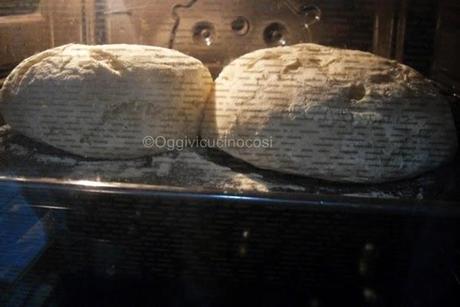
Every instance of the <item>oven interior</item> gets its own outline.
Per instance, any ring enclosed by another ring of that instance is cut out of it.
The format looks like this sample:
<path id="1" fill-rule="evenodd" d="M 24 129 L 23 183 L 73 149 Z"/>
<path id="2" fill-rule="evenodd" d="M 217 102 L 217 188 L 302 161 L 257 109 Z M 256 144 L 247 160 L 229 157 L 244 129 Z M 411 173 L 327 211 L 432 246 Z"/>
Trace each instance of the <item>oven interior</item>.
<path id="1" fill-rule="evenodd" d="M 360 306 L 456 306 L 459 302 L 460 247 L 459 238 L 460 163 L 458 155 L 450 164 L 415 178 L 381 184 L 342 184 L 261 170 L 217 150 L 205 149 L 126 161 L 98 161 L 73 156 L 14 133 L 2 121 L 0 172 L 0 303 L 9 306 L 106 306 L 153 303 L 162 306 L 232 306 L 236 304 L 253 304 L 271 306 L 334 306 L 345 301 Z M 460 122 L 459 85 L 460 79 L 459 44 L 460 6 L 455 0 L 385 0 L 249 1 L 68 0 L 7 0 L 0 3 L 0 83 L 20 61 L 35 53 L 52 47 L 74 42 L 89 44 L 135 43 L 173 48 L 200 59 L 215 77 L 232 60 L 250 51 L 268 47 L 306 42 L 367 51 L 407 64 L 433 80 L 450 103 L 458 129 Z"/>

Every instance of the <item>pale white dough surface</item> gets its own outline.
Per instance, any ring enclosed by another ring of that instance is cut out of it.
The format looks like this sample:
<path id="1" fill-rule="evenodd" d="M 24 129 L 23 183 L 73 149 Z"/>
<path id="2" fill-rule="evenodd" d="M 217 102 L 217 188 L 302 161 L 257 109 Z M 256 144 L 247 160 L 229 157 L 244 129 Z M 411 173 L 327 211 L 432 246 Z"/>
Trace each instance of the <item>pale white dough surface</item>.
<path id="1" fill-rule="evenodd" d="M 1 92 L 0 110 L 5 120 L 15 130 L 29 137 L 74 154 L 86 157 L 105 159 L 126 159 L 163 152 L 168 149 L 158 147 L 148 148 L 144 147 L 143 140 L 145 136 L 162 136 L 167 139 L 194 137 L 198 134 L 203 107 L 211 91 L 213 81 L 207 68 L 198 60 L 176 51 L 158 47 L 135 45 L 108 45 L 92 46 L 71 44 L 44 51 L 25 60 L 16 67 L 8 77 Z"/>
<path id="2" fill-rule="evenodd" d="M 411 177 L 435 168 L 452 158 L 457 148 L 456 130 L 448 103 L 431 83 L 416 71 L 402 64 L 364 52 L 338 49 L 312 44 L 302 44 L 293 46 L 259 50 L 240 57 L 227 66 L 216 80 L 214 100 L 207 106 L 201 132 L 203 137 L 211 139 L 241 139 L 248 140 L 272 138 L 272 148 L 225 147 L 220 149 L 259 168 L 341 182 L 371 183 L 388 181 Z"/>

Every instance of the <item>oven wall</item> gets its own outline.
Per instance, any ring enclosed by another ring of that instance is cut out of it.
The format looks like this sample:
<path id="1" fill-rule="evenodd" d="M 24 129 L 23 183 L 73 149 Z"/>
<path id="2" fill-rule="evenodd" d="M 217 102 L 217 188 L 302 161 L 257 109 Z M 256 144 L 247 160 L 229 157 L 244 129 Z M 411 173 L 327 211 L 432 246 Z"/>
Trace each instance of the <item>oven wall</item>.
<path id="1" fill-rule="evenodd" d="M 437 17 L 439 9 L 439 0 L 407 0 L 407 6 L 406 19 L 403 63 L 404 63 L 416 69 L 425 75 L 430 76 L 434 58 L 434 57 Z"/>
<path id="2" fill-rule="evenodd" d="M 22 1 L 21 5 L 15 1 L 8 0 L 4 2 L 0 1 L 0 79 L 3 70 L 4 74 L 23 59 L 35 53 L 48 48 L 51 42 L 50 37 L 49 20 L 47 14 L 43 8 L 47 3 L 48 0 L 42 0 L 40 2 L 28 0 Z"/>
<path id="3" fill-rule="evenodd" d="M 49 48 L 73 42 L 83 42 L 82 28 L 83 16 L 84 13 L 82 0 L 4 0 L 0 0 L 0 86 L 1 84 L 1 78 L 6 76 L 10 70 L 16 66 L 22 60 L 34 54 Z"/>
<path id="4" fill-rule="evenodd" d="M 459 44 L 459 25 L 460 5 L 457 0 L 291 0 L 297 4 L 304 3 L 316 5 L 322 9 L 322 21 L 312 27 L 313 41 L 325 45 L 370 51 L 383 56 L 396 59 L 445 84 L 457 89 L 460 83 Z M 173 25 L 170 8 L 173 1 L 145 0 L 5 0 L 0 2 L 0 79 L 23 59 L 44 49 L 72 42 L 79 42 L 92 44 L 115 43 L 140 43 L 167 46 L 169 35 L 168 29 Z M 237 54 L 251 50 L 234 50 L 230 46 L 245 46 L 246 49 L 264 47 L 255 43 L 249 44 L 243 40 L 239 43 L 225 44 L 227 52 Z M 179 43 L 176 47 L 187 53 L 191 53 L 190 46 Z M 128 15 L 118 8 L 141 8 Z M 200 15 L 199 4 L 192 13 L 202 19 L 208 17 Z M 181 33 L 190 36 L 191 29 L 185 29 Z M 216 12 L 227 18 L 229 13 Z M 247 0 L 245 6 L 257 0 Z M 34 4 L 39 3 L 38 9 L 34 9 Z M 17 6 L 17 2 L 25 4 Z M 183 9 L 181 14 L 186 15 Z M 199 53 L 193 55 L 200 57 Z"/>
<path id="5" fill-rule="evenodd" d="M 460 17 L 460 2 L 457 0 L 440 0 L 439 15 L 437 22 L 437 30 L 435 48 L 435 55 L 433 63 L 433 78 L 448 86 L 459 95 L 460 91 Z"/>

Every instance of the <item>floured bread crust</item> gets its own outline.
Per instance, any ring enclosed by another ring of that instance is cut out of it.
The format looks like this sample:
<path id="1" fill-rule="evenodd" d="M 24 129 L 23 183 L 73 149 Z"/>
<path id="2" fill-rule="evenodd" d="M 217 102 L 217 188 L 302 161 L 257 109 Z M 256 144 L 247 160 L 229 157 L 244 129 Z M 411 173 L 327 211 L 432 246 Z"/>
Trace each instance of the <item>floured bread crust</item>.
<path id="1" fill-rule="evenodd" d="M 244 55 L 225 68 L 216 81 L 214 101 L 207 105 L 201 134 L 204 138 L 221 140 L 236 139 L 251 140 L 268 138 L 272 140 L 271 148 L 261 147 L 229 146 L 221 148 L 230 154 L 260 168 L 340 182 L 373 183 L 400 179 L 413 176 L 435 168 L 452 158 L 457 148 L 457 136 L 451 112 L 448 103 L 431 83 L 416 71 L 402 64 L 364 52 L 331 48 L 313 44 L 302 44 L 293 46 L 260 50 Z"/>
<path id="2" fill-rule="evenodd" d="M 0 109 L 5 120 L 14 129 L 27 136 L 71 153 L 86 157 L 106 159 L 127 159 L 166 151 L 166 148 L 144 146 L 143 139 L 147 136 L 161 136 L 167 139 L 194 137 L 198 134 L 204 104 L 209 96 L 214 83 L 208 70 L 200 61 L 174 50 L 156 47 L 136 45 L 111 45 L 91 46 L 72 44 L 44 51 L 25 60 L 16 67 L 8 77 L 2 89 Z"/>

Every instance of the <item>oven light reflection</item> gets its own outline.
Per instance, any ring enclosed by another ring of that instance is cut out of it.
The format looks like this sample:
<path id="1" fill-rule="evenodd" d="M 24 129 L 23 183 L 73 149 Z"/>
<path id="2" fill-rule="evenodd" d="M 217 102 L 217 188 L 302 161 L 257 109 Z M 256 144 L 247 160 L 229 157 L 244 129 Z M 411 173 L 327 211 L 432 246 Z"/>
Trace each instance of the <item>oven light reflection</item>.
<path id="1" fill-rule="evenodd" d="M 91 187 L 99 187 L 103 185 L 99 179 L 99 181 L 83 180 L 76 180 L 78 181 L 73 181 L 71 182 L 80 185 Z"/>

